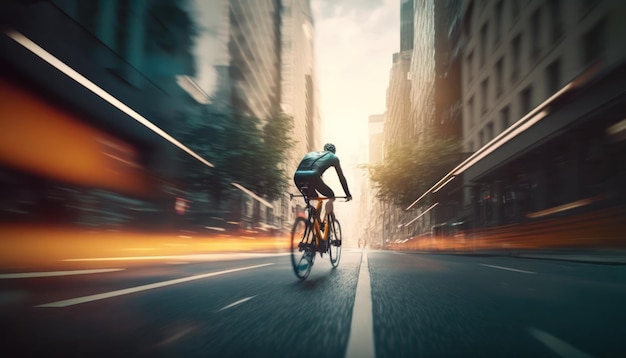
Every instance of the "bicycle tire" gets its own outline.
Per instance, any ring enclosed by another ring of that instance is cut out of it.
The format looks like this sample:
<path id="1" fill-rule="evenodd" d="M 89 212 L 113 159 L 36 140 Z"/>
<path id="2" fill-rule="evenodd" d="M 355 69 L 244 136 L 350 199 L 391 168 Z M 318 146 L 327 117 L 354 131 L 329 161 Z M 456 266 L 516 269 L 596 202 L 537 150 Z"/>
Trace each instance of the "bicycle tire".
<path id="1" fill-rule="evenodd" d="M 342 239 L 341 226 L 338 220 L 333 216 L 329 218 L 329 226 L 330 230 L 328 239 L 329 243 L 328 247 L 330 260 L 332 267 L 336 268 L 339 264 L 341 254 L 342 244 Z"/>
<path id="2" fill-rule="evenodd" d="M 309 276 L 315 255 L 315 252 L 313 247 L 311 238 L 313 235 L 309 222 L 303 218 L 297 218 L 292 226 L 290 247 L 291 253 L 291 260 L 293 269 L 295 274 L 300 280 L 304 280 Z"/>

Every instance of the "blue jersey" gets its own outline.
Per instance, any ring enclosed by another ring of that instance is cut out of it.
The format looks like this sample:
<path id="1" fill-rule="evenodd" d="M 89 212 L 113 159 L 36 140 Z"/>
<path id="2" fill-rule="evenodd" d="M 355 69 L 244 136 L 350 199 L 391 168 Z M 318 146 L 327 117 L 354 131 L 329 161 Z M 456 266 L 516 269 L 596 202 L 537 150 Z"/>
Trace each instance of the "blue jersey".
<path id="1" fill-rule="evenodd" d="M 330 167 L 334 167 L 336 171 L 342 186 L 346 195 L 350 195 L 345 177 L 342 171 L 339 159 L 335 154 L 329 151 L 321 151 L 317 152 L 311 152 L 306 154 L 301 161 L 296 171 L 295 176 L 315 176 L 320 178 L 325 171 Z"/>

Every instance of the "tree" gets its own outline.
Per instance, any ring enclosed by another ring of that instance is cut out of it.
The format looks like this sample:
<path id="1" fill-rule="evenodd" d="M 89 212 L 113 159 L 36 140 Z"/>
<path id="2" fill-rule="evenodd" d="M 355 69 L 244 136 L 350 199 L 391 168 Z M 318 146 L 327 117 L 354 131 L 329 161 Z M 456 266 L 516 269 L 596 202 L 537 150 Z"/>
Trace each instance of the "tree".
<path id="1" fill-rule="evenodd" d="M 377 196 L 380 200 L 404 207 L 408 206 L 418 197 L 429 189 L 455 166 L 461 159 L 460 145 L 456 140 L 444 139 L 431 139 L 419 145 L 411 143 L 397 145 L 390 148 L 383 163 L 368 166 L 370 177 L 374 183 L 374 187 L 378 189 Z"/>
<path id="2" fill-rule="evenodd" d="M 206 120 L 195 121 L 185 133 L 185 141 L 194 151 L 214 164 L 215 168 L 207 168 L 197 165 L 189 165 L 190 170 L 187 175 L 187 182 L 197 190 L 209 193 L 213 199 L 220 201 L 227 198 L 232 190 L 232 183 L 237 183 L 270 200 L 274 200 L 282 195 L 288 184 L 288 179 L 282 165 L 286 161 L 289 151 L 294 144 L 289 135 L 293 127 L 293 119 L 283 113 L 278 113 L 267 119 L 266 124 L 262 127 L 259 119 L 249 116 L 235 114 L 211 113 Z"/>
<path id="3" fill-rule="evenodd" d="M 288 174 L 285 170 L 283 164 L 287 162 L 289 156 L 289 152 L 293 147 L 295 143 L 290 134 L 294 126 L 293 118 L 281 112 L 279 112 L 269 119 L 263 129 L 263 147 L 260 153 L 263 159 L 261 162 L 262 165 L 261 172 L 265 174 L 257 181 L 258 191 L 264 193 L 269 200 L 276 200 L 283 195 L 288 186 Z"/>

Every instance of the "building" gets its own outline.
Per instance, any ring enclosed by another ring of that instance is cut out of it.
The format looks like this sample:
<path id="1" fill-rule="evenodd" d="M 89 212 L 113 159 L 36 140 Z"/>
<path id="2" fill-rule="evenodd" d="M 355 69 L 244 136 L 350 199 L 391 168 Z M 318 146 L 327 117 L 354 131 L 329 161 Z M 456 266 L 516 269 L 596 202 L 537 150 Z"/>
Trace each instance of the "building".
<path id="1" fill-rule="evenodd" d="M 410 98 L 411 114 L 413 129 L 413 134 L 412 139 L 416 144 L 430 136 L 430 125 L 435 117 L 435 54 L 436 50 L 435 43 L 435 2 L 431 0 L 423 0 L 419 1 L 415 1 L 414 14 L 414 31 L 415 33 L 410 66 Z"/>
<path id="2" fill-rule="evenodd" d="M 230 59 L 229 66 L 229 76 L 232 89 L 231 105 L 236 113 L 253 116 L 262 120 L 266 120 L 280 109 L 281 47 L 281 12 L 279 0 L 262 0 L 258 1 L 230 0 L 229 5 L 229 26 L 228 47 Z"/>
<path id="3" fill-rule="evenodd" d="M 621 41 L 626 31 L 623 25 L 624 3 L 608 0 L 566 2 L 557 0 L 509 1 L 495 0 L 491 1 L 467 1 L 462 4 L 461 18 L 463 31 L 459 42 L 453 44 L 462 58 L 463 147 L 470 156 L 442 178 L 437 189 L 433 188 L 423 195 L 443 195 L 463 188 L 463 206 L 456 219 L 475 229 L 532 222 L 606 210 L 624 205 L 625 162 L 624 123 L 626 116 L 626 96 L 623 90 L 626 71 L 626 50 Z M 606 220 L 614 224 L 615 216 Z"/>
<path id="4" fill-rule="evenodd" d="M 376 192 L 370 180 L 365 180 L 367 194 L 364 200 L 367 204 L 365 217 L 369 218 L 367 225 L 363 225 L 367 230 L 362 236 L 362 245 L 367 245 L 373 247 L 381 247 L 383 244 L 383 203 L 376 198 Z M 370 115 L 368 119 L 369 141 L 369 153 L 368 164 L 370 165 L 383 163 L 383 146 L 385 114 L 378 114 L 376 115 Z"/>
<path id="5" fill-rule="evenodd" d="M 40 198 L 31 202 L 34 216 L 52 215 L 57 220 L 60 212 L 67 211 L 62 220 L 81 223 L 110 223 L 114 225 L 134 220 L 148 212 L 174 214 L 177 197 L 176 183 L 179 177 L 179 148 L 141 123 L 138 118 L 148 121 L 168 133 L 174 133 L 193 100 L 177 81 L 178 76 L 193 76 L 196 70 L 194 58 L 190 51 L 193 40 L 193 20 L 186 1 L 88 1 L 59 0 L 40 2 L 6 2 L 1 5 L 0 20 L 4 29 L 1 40 L 2 81 L 5 86 L 3 110 L 14 111 L 10 116 L 2 114 L 5 119 L 27 114 L 25 120 L 39 122 L 31 124 L 43 130 L 26 132 L 22 143 L 38 143 L 37 146 L 19 146 L 5 151 L 16 155 L 1 161 L 9 177 L 19 178 L 15 192 L 30 191 Z M 5 131 L 15 133 L 25 121 L 8 121 Z M 74 210 L 59 208 L 61 202 L 71 203 Z M 74 145 L 69 156 L 59 149 Z M 19 151 L 25 151 L 20 163 L 14 161 Z M 38 115 L 28 115 L 24 108 L 40 111 Z M 44 171 L 46 162 L 57 164 Z M 49 141 L 28 136 L 48 136 Z M 53 203 L 52 197 L 65 199 Z M 133 189 L 128 185 L 133 182 L 137 184 Z M 144 221 L 153 225 L 155 219 Z M 43 185 L 26 183 L 49 183 Z"/>
<path id="6" fill-rule="evenodd" d="M 293 137 L 296 143 L 291 152 L 291 157 L 285 165 L 286 173 L 293 173 L 302 158 L 307 152 L 321 149 L 321 121 L 319 107 L 319 90 L 315 65 L 314 24 L 309 0 L 284 0 L 282 4 L 282 20 L 281 31 L 282 35 L 281 74 L 281 108 L 284 113 L 293 117 L 294 123 Z M 281 205 L 283 214 L 283 226 L 289 228 L 296 213 L 301 210 L 303 205 L 301 201 L 285 199 Z M 290 191 L 294 193 L 298 192 L 295 186 L 290 181 Z"/>

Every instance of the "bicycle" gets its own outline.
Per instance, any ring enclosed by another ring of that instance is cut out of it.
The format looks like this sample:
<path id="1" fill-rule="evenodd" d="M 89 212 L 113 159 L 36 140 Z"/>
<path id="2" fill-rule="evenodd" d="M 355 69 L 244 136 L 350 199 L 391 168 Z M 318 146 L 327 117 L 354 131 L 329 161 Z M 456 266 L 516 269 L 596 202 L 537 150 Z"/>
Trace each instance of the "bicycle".
<path id="1" fill-rule="evenodd" d="M 310 198 L 306 196 L 290 194 L 290 198 L 299 197 L 303 197 L 306 204 L 307 218 L 301 217 L 296 218 L 291 231 L 291 259 L 295 275 L 301 280 L 306 279 L 309 275 L 315 260 L 315 253 L 319 252 L 321 258 L 325 252 L 329 254 L 330 261 L 333 268 L 337 267 L 340 259 L 342 243 L 341 228 L 340 224 L 333 213 L 330 214 L 326 213 L 323 220 L 320 219 L 320 214 L 323 201 L 329 198 L 321 197 Z M 313 207 L 310 203 L 311 200 L 318 200 L 317 206 Z M 334 197 L 337 198 L 347 198 L 345 197 Z"/>

